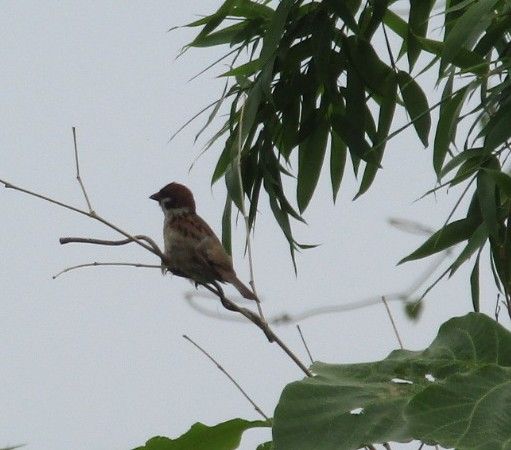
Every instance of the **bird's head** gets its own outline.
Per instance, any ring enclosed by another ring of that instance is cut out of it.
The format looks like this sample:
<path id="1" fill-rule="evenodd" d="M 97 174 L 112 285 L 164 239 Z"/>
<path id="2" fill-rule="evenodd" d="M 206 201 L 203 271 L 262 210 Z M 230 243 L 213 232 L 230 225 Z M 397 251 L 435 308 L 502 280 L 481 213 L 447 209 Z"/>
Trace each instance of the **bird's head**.
<path id="1" fill-rule="evenodd" d="M 174 214 L 182 212 L 195 212 L 196 210 L 195 203 L 192 192 L 185 186 L 179 183 L 171 182 L 156 193 L 150 196 L 149 198 L 158 202 L 165 214 Z"/>

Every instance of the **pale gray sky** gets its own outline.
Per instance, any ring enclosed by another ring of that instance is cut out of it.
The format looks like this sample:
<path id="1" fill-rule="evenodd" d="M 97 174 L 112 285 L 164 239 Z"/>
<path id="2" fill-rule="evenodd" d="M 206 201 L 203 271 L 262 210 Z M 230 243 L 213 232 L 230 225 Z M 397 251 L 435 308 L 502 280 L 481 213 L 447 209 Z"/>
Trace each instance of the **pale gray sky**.
<path id="1" fill-rule="evenodd" d="M 258 418 L 255 412 L 216 368 L 180 337 L 185 332 L 213 353 L 270 416 L 285 384 L 301 377 L 301 372 L 253 326 L 210 319 L 189 308 L 182 297 L 192 286 L 183 279 L 161 276 L 158 270 L 127 268 L 88 268 L 52 280 L 52 275 L 68 266 L 93 261 L 158 262 L 138 247 L 59 246 L 60 236 L 117 237 L 114 232 L 93 221 L 12 190 L 0 190 L 0 209 L 2 213 L 0 285 L 1 298 L 0 445 L 26 443 L 29 450 L 123 450 L 140 445 L 154 435 L 178 436 L 198 420 L 210 425 L 235 417 Z M 0 3 L 1 48 L 0 177 L 84 208 L 84 202 L 75 179 L 71 127 L 78 127 L 82 175 L 96 211 L 128 231 L 152 236 L 161 243 L 162 213 L 147 197 L 172 179 L 188 184 L 195 193 L 199 213 L 219 232 L 224 196 L 223 182 L 210 189 L 210 175 L 221 146 L 216 145 L 188 172 L 189 166 L 202 149 L 192 141 L 202 122 L 196 122 L 169 145 L 168 136 L 203 106 L 218 97 L 222 83 L 209 72 L 193 82 L 186 82 L 221 53 L 217 50 L 192 50 L 176 61 L 174 57 L 195 32 L 186 28 L 167 33 L 169 27 L 183 24 L 218 7 L 219 1 L 77 2 L 4 1 Z M 412 130 L 389 142 L 382 170 L 369 193 L 352 203 L 358 187 L 348 167 L 337 204 L 333 207 L 327 169 L 322 176 L 317 194 L 305 215 L 309 226 L 294 226 L 300 241 L 323 245 L 298 255 L 298 278 L 294 275 L 285 241 L 263 200 L 254 241 L 256 281 L 267 315 L 300 312 L 310 307 L 344 303 L 405 288 L 427 263 L 411 263 L 396 267 L 396 262 L 424 240 L 387 226 L 388 217 L 410 218 L 434 227 L 441 226 L 458 192 L 413 202 L 434 184 L 430 150 L 424 150 Z M 302 327 L 315 359 L 329 362 L 360 362 L 384 358 L 397 344 L 382 304 L 354 312 L 318 317 L 304 321 Z M 468 267 L 429 294 L 420 323 L 408 322 L 398 304 L 391 304 L 406 348 L 420 349 L 428 345 L 445 319 L 469 310 Z M 235 264 L 241 279 L 248 281 L 248 267 L 242 253 L 244 232 L 241 222 L 234 230 Z M 294 326 L 281 326 L 276 332 L 306 360 L 306 356 Z M 247 432 L 241 448 L 251 449 L 270 437 L 267 429 Z M 483 308 L 491 314 L 494 300 L 490 277 L 485 272 Z M 433 80 L 422 80 L 434 100 Z"/>

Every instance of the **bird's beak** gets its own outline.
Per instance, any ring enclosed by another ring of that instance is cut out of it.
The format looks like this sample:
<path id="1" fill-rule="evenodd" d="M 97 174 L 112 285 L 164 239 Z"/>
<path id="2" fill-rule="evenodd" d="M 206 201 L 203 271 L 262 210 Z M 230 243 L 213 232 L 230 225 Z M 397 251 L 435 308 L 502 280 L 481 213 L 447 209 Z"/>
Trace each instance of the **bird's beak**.
<path id="1" fill-rule="evenodd" d="M 156 201 L 159 201 L 160 199 L 159 193 L 154 193 L 156 194 L 152 194 L 149 198 Z"/>

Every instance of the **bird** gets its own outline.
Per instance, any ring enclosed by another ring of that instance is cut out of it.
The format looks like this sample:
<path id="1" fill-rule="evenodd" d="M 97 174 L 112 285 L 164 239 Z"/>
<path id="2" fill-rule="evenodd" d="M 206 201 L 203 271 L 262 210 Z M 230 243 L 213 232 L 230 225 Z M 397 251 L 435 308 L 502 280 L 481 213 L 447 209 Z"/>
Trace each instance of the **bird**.
<path id="1" fill-rule="evenodd" d="M 215 282 L 228 283 L 232 284 L 244 298 L 259 301 L 254 292 L 239 280 L 234 269 L 231 256 L 227 253 L 219 239 L 209 225 L 197 214 L 195 201 L 192 192 L 185 186 L 176 182 L 171 182 L 149 197 L 149 198 L 158 202 L 164 214 L 163 236 L 164 240 L 165 268 L 174 274 L 189 279 L 194 282 L 207 284 Z"/>

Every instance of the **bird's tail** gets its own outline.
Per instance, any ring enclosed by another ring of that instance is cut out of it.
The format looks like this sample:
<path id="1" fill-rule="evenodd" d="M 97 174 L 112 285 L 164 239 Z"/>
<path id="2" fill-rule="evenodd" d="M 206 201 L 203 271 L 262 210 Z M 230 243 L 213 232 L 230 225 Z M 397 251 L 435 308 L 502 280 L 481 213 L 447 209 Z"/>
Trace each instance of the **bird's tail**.
<path id="1" fill-rule="evenodd" d="M 252 290 L 250 289 L 242 282 L 236 277 L 232 278 L 234 279 L 228 281 L 239 291 L 239 292 L 244 298 L 252 300 L 259 302 L 259 300 Z"/>

